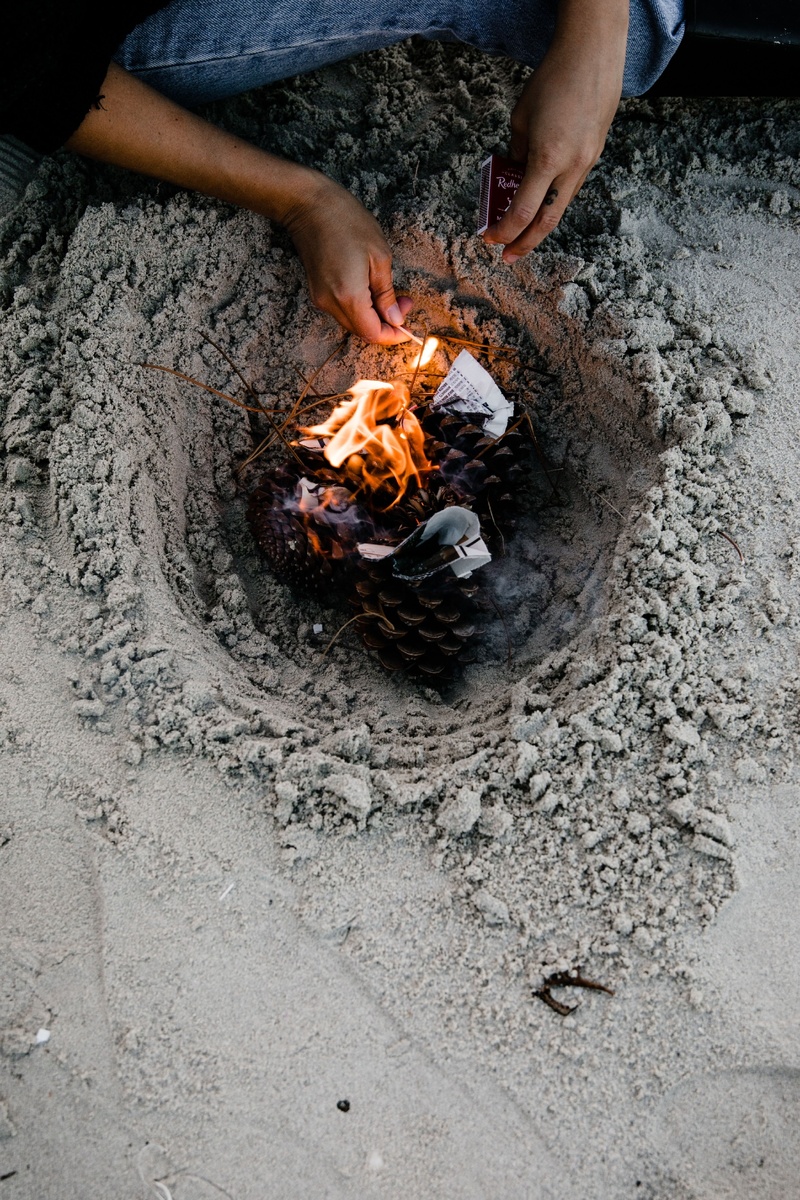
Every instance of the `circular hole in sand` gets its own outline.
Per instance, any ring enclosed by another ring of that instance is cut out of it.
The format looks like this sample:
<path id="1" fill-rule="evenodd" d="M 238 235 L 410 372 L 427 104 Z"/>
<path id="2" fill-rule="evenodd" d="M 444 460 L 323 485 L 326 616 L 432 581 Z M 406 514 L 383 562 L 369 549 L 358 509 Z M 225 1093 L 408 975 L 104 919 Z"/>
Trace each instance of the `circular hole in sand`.
<path id="1" fill-rule="evenodd" d="M 518 491 L 519 524 L 504 553 L 480 574 L 491 605 L 476 638 L 477 662 L 444 695 L 445 702 L 455 701 L 472 691 L 499 695 L 547 655 L 561 648 L 604 611 L 618 536 L 630 508 L 655 479 L 657 447 L 638 421 L 639 398 L 631 391 L 631 382 L 603 347 L 585 345 L 576 322 L 559 310 L 556 293 L 533 305 L 522 290 L 501 310 L 486 296 L 453 297 L 445 308 L 430 285 L 424 298 L 430 325 L 453 327 L 455 318 L 467 321 L 470 337 L 520 346 L 519 361 L 512 367 L 496 358 L 490 368 L 506 391 L 517 395 L 531 412 L 538 442 L 527 479 Z M 298 595 L 276 582 L 253 542 L 246 520 L 246 496 L 237 494 L 222 509 L 224 536 L 254 624 L 291 666 L 297 687 L 309 689 L 330 670 L 365 699 L 369 693 L 412 695 L 424 685 L 400 675 L 389 676 L 369 656 L 352 630 L 345 629 L 326 655 L 325 648 L 350 615 L 345 605 Z M 327 371 L 325 388 L 345 389 L 356 377 L 387 377 L 402 370 L 409 354 L 353 345 Z M 416 291 L 425 290 L 425 279 L 418 276 Z M 252 680 L 254 660 L 248 660 L 248 672 Z"/>

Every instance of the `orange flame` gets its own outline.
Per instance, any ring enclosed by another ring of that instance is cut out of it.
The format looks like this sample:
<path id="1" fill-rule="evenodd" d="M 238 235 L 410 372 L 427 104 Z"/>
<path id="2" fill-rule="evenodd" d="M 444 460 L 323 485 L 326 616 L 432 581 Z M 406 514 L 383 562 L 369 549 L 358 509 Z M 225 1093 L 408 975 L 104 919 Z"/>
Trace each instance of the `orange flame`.
<path id="1" fill-rule="evenodd" d="M 414 370 L 425 366 L 430 362 L 439 346 L 439 339 L 433 336 L 428 336 L 424 340 L 419 352 L 411 364 L 411 369 Z"/>
<path id="2" fill-rule="evenodd" d="M 328 439 L 323 455 L 334 468 L 343 468 L 349 478 L 369 490 L 396 489 L 395 503 L 404 495 L 413 480 L 420 485 L 422 473 L 430 468 L 424 449 L 424 435 L 417 419 L 410 410 L 410 394 L 406 384 L 359 379 L 349 390 L 352 398 L 338 405 L 326 422 L 300 430 L 304 435 Z"/>

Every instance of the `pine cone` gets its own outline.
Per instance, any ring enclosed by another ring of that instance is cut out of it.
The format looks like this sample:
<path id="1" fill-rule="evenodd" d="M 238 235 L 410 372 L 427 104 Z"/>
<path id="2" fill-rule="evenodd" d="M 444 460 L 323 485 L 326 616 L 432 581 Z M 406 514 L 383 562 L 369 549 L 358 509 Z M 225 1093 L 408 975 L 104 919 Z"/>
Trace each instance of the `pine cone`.
<path id="1" fill-rule="evenodd" d="M 396 578 L 392 571 L 391 560 L 387 558 L 376 563 L 363 563 L 350 604 L 362 614 L 356 622 L 356 628 L 364 644 L 386 670 L 393 672 L 401 670 L 439 682 L 448 682 L 458 674 L 462 666 L 475 660 L 468 644 L 475 634 L 473 599 L 480 587 L 471 580 L 460 580 L 450 574 L 439 580 L 426 580 L 421 586 Z"/>
<path id="2" fill-rule="evenodd" d="M 350 577 L 356 544 L 364 534 L 360 511 L 353 500 L 352 505 L 356 510 L 347 523 L 331 520 L 331 511 L 325 508 L 301 510 L 297 501 L 301 475 L 297 469 L 281 466 L 263 477 L 249 498 L 247 516 L 253 535 L 277 577 L 292 586 L 314 592 L 345 584 Z"/>
<path id="3" fill-rule="evenodd" d="M 526 463 L 531 451 L 532 443 L 524 422 L 517 426 L 518 416 L 516 410 L 507 432 L 498 439 L 485 435 L 481 427 L 462 415 L 428 410 L 420 420 L 427 439 L 426 450 L 437 468 L 437 474 L 459 503 L 471 507 L 482 520 L 486 538 L 491 542 L 492 530 L 508 535 L 514 528 L 515 491 L 526 470 Z M 436 489 L 436 478 L 431 478 L 428 483 L 432 491 Z"/>
<path id="4" fill-rule="evenodd" d="M 526 432 L 513 428 L 497 440 L 486 436 L 480 427 L 461 415 L 427 410 L 420 418 L 426 437 L 425 451 L 434 468 L 422 488 L 411 489 L 398 504 L 376 498 L 369 509 L 318 452 L 301 445 L 296 448 L 299 461 L 285 463 L 265 474 L 249 498 L 248 517 L 254 536 L 276 575 L 295 588 L 331 596 L 356 580 L 350 603 L 357 611 L 356 629 L 367 648 L 387 671 L 404 671 L 440 684 L 454 679 L 464 664 L 475 660 L 469 645 L 475 633 L 476 603 L 481 586 L 472 579 L 459 579 L 448 571 L 416 583 L 396 577 L 390 558 L 374 562 L 363 559 L 356 548 L 360 541 L 397 545 L 435 512 L 454 503 L 470 507 L 481 519 L 484 537 L 491 544 L 493 534 L 507 535 L 513 527 L 514 492 L 532 443 Z M 325 495 L 325 502 L 311 507 L 303 498 L 303 477 Z M 334 490 L 336 503 L 327 503 Z"/>

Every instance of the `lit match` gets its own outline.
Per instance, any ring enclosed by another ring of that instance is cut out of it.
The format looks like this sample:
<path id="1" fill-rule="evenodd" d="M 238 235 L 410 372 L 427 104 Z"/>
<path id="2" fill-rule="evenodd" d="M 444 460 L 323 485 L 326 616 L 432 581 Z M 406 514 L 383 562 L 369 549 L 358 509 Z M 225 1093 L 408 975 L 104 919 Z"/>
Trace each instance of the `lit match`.
<path id="1" fill-rule="evenodd" d="M 412 369 L 416 370 L 427 365 L 431 360 L 439 345 L 439 339 L 433 336 L 428 336 L 424 341 L 420 342 L 421 348 L 412 364 Z"/>

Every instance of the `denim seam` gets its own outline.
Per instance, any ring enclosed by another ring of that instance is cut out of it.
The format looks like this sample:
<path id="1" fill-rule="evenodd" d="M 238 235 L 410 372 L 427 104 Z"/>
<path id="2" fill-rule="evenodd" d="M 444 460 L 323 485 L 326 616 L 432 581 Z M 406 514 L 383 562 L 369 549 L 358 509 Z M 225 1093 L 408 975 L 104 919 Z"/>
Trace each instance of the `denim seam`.
<path id="1" fill-rule="evenodd" d="M 341 43 L 352 44 L 353 38 L 349 36 L 322 43 L 317 39 L 274 47 L 272 46 L 244 53 L 210 56 L 199 59 L 185 59 L 179 62 L 169 61 L 155 65 L 151 63 L 145 66 L 138 66 L 134 61 L 126 68 L 137 75 L 153 72 L 199 67 L 217 63 L 236 62 L 276 55 L 288 50 L 300 50 L 310 47 L 318 47 L 324 44 L 327 48 Z M 415 36 L 425 37 L 427 32 L 431 31 L 451 33 L 454 37 L 458 37 L 457 31 L 439 25 L 430 27 L 425 31 L 413 30 L 401 35 L 397 40 L 401 42 Z M 375 36 L 381 36 L 384 31 L 374 30 Z"/>

